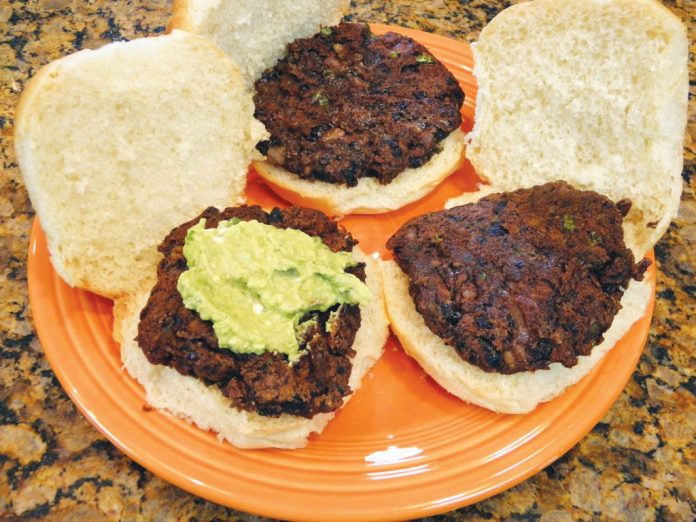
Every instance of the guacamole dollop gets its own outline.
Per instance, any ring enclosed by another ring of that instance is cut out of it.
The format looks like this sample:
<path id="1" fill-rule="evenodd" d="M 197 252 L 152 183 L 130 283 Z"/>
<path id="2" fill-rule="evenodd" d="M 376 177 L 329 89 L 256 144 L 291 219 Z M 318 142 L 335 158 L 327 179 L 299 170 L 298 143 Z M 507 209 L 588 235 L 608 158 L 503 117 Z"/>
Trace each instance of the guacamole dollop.
<path id="1" fill-rule="evenodd" d="M 352 274 L 345 273 L 345 269 L 358 264 L 348 252 L 332 252 L 321 240 L 294 229 L 281 229 L 254 221 L 242 221 L 237 218 L 220 222 L 216 228 L 206 229 L 204 218 L 188 230 L 183 250 L 189 268 L 179 276 L 177 287 L 186 307 L 197 312 L 202 319 L 211 321 L 219 346 L 240 353 L 262 354 L 265 350 L 285 354 L 290 362 L 297 361 L 304 353 L 300 348 L 299 339 L 309 325 L 299 321 L 308 311 L 324 311 L 337 304 L 363 304 L 370 300 L 371 294 L 367 286 Z"/>

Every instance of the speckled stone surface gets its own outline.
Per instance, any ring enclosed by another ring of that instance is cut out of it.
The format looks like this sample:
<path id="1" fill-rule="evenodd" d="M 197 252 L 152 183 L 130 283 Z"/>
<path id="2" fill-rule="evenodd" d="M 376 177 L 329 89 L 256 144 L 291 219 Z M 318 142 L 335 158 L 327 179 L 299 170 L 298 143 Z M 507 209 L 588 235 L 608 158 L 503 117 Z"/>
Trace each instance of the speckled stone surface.
<path id="1" fill-rule="evenodd" d="M 163 32 L 171 2 L 164 0 L 1 0 L 0 7 L 0 151 L 3 166 L 0 187 L 0 521 L 41 519 L 61 521 L 138 520 L 259 520 L 255 517 L 209 503 L 163 482 L 121 454 L 78 413 L 57 382 L 44 357 L 33 328 L 28 300 L 26 266 L 28 238 L 33 212 L 18 170 L 12 144 L 14 107 L 25 82 L 41 65 L 80 48 L 95 48 L 114 40 L 130 39 Z M 693 520 L 696 516 L 696 202 L 694 198 L 696 179 L 696 104 L 691 104 L 685 151 L 684 190 L 679 216 L 656 248 L 659 273 L 656 306 L 649 340 L 637 369 L 617 403 L 588 436 L 562 458 L 519 486 L 478 504 L 438 517 L 444 520 L 487 520 L 492 519 L 558 521 L 585 520 Z M 471 0 L 395 1 L 353 1 L 349 18 L 412 27 L 470 41 L 499 10 L 515 2 Z M 689 26 L 691 43 L 696 41 L 696 5 L 693 0 L 668 0 L 664 2 Z M 691 94 L 696 94 L 696 68 L 693 63 L 696 46 L 692 43 Z"/>

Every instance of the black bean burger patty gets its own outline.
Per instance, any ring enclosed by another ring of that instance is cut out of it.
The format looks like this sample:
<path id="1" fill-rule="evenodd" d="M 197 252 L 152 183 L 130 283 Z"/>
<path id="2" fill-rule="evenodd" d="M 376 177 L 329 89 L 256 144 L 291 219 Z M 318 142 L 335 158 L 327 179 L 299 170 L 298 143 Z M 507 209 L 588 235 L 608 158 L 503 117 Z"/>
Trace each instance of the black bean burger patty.
<path id="1" fill-rule="evenodd" d="M 342 23 L 336 27 L 324 29 L 312 38 L 299 39 L 289 45 L 286 57 L 264 72 L 255 85 L 255 117 L 264 123 L 272 137 L 257 144 L 258 150 L 267 156 L 269 162 L 305 178 L 352 186 L 362 177 L 375 177 L 383 184 L 388 183 L 406 168 L 423 166 L 438 150 L 438 143 L 461 125 L 460 111 L 464 95 L 453 75 L 431 55 L 426 48 L 407 37 L 392 33 L 374 36 L 366 24 Z"/>
<path id="2" fill-rule="evenodd" d="M 489 372 L 508 374 L 547 368 L 550 363 L 558 362 L 569 368 L 576 365 L 578 355 L 586 355 L 600 342 L 620 308 L 619 301 L 631 278 L 641 280 L 649 262 L 645 259 L 635 265 L 633 253 L 625 246 L 621 224 L 630 207 L 630 201 L 624 200 L 616 204 L 596 192 L 576 190 L 564 182 L 555 182 L 527 189 L 485 197 L 478 202 L 418 217 L 405 224 L 387 243 L 397 263 L 410 279 L 409 290 L 417 308 L 429 328 L 457 351 L 463 360 Z"/>
<path id="3" fill-rule="evenodd" d="M 332 251 L 351 250 L 356 243 L 349 233 L 318 211 L 295 207 L 285 210 L 275 209 L 268 214 L 257 206 L 241 206 L 220 211 L 211 207 L 194 219 L 174 229 L 164 240 L 158 249 L 164 256 L 158 267 L 158 280 L 140 317 L 137 340 L 150 363 L 172 367 L 182 374 L 194 376 L 209 384 L 217 384 L 235 407 L 269 416 L 279 416 L 282 412 L 310 418 L 318 413 L 333 411 L 342 405 L 343 397 L 350 393 L 348 382 L 352 366 L 351 359 L 355 354 L 352 345 L 361 321 L 360 308 L 355 305 L 342 305 L 330 328 L 326 326 L 330 312 L 336 312 L 338 305 L 324 312 L 311 312 L 302 319 L 316 318 L 317 326 L 308 329 L 300 346 L 310 350 L 291 366 L 285 355 L 267 352 L 261 355 L 236 353 L 219 347 L 211 322 L 202 320 L 196 312 L 186 308 L 177 289 L 178 278 L 187 268 L 183 247 L 187 231 L 203 217 L 206 221 L 206 228 L 215 228 L 220 221 L 235 217 L 245 221 L 254 220 L 283 229 L 294 228 L 321 239 Z M 364 263 L 346 270 L 365 281 Z"/>

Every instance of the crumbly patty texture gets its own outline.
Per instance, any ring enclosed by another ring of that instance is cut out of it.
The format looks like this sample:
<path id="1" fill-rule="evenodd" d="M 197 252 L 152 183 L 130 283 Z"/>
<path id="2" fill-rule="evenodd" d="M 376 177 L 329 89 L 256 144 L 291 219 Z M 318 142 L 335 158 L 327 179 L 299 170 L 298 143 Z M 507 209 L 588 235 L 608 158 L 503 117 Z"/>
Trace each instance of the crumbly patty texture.
<path id="1" fill-rule="evenodd" d="M 258 150 L 267 156 L 268 161 L 304 178 L 352 186 L 362 177 L 375 177 L 383 184 L 388 183 L 404 170 L 422 166 L 439 150 L 438 143 L 462 124 L 460 110 L 465 96 L 453 75 L 422 46 L 410 38 L 393 33 L 375 37 L 366 24 L 342 23 L 332 28 L 325 28 L 312 38 L 299 39 L 289 45 L 287 54 L 276 66 L 265 71 L 255 85 L 255 117 L 264 124 L 272 137 L 257 144 Z"/>
<path id="2" fill-rule="evenodd" d="M 285 355 L 267 352 L 260 355 L 235 353 L 227 349 L 220 349 L 211 323 L 200 318 L 198 313 L 185 307 L 177 288 L 178 277 L 187 267 L 183 247 L 187 231 L 202 218 L 206 218 L 206 228 L 215 228 L 221 220 L 236 218 L 247 221 L 254 220 L 281 228 L 293 228 L 319 238 L 333 251 L 351 250 L 356 243 L 349 233 L 319 211 L 295 207 L 284 210 L 274 209 L 268 213 L 257 206 L 241 206 L 220 211 L 211 207 L 194 219 L 174 229 L 164 240 L 159 248 L 164 257 L 158 267 L 158 280 L 140 317 L 137 340 L 150 363 L 166 365 L 185 375 L 194 376 L 209 384 L 216 384 L 237 408 L 275 417 L 283 413 L 307 417 L 320 413 L 334 411 L 342 405 L 344 397 L 351 392 L 348 382 L 352 367 L 351 360 L 355 353 L 351 346 L 361 322 L 360 309 L 357 305 L 336 306 L 324 312 L 309 312 L 302 320 L 314 318 L 317 324 L 306 331 L 300 346 L 309 351 L 291 366 Z M 364 263 L 346 270 L 365 281 Z M 337 317 L 327 325 L 332 311 Z"/>
<path id="3" fill-rule="evenodd" d="M 596 192 L 576 190 L 564 182 L 554 182 L 532 188 L 491 195 L 475 203 L 429 214 L 412 219 L 393 235 L 387 243 L 398 265 L 409 276 L 409 292 L 428 327 L 457 351 L 463 360 L 486 371 L 506 374 L 543 369 L 556 362 L 572 368 L 580 355 L 586 355 L 600 342 L 620 307 L 619 301 L 631 278 L 641 280 L 649 262 L 645 259 L 635 265 L 633 254 L 624 244 L 621 222 L 630 207 L 630 201 L 613 202 Z"/>

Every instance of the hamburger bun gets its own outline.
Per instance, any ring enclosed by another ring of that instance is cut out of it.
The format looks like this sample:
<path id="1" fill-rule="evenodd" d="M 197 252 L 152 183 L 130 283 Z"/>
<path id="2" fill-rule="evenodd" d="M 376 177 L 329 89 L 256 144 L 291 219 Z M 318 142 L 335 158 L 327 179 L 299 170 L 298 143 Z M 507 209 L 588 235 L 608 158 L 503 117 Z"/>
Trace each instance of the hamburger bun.
<path id="1" fill-rule="evenodd" d="M 265 69 L 273 65 L 284 54 L 287 44 L 296 39 L 313 35 L 323 26 L 332 26 L 339 22 L 349 4 L 347 0 L 174 0 L 173 13 L 168 25 L 168 30 L 181 29 L 205 36 L 219 45 L 240 67 L 246 80 L 252 85 Z"/>
<path id="2" fill-rule="evenodd" d="M 595 190 L 615 202 L 628 197 L 634 205 L 623 223 L 625 242 L 639 261 L 664 232 L 677 211 L 681 187 L 682 152 L 688 93 L 688 44 L 682 23 L 654 0 L 589 0 L 581 3 L 568 0 L 536 0 L 503 10 L 482 32 L 479 41 L 473 44 L 478 89 L 474 130 L 468 135 L 467 155 L 481 177 L 490 183 L 477 192 L 448 201 L 447 208 L 473 202 L 484 195 L 543 184 L 548 181 L 564 180 L 579 189 Z M 648 282 L 631 281 L 620 302 L 621 308 L 601 343 L 570 369 L 555 362 L 547 369 L 506 375 L 485 372 L 463 360 L 425 325 L 408 292 L 408 278 L 392 260 L 383 264 L 385 298 L 392 327 L 406 352 L 448 391 L 466 401 L 502 413 L 524 413 L 553 398 L 587 374 L 644 313 L 652 296 Z"/>
<path id="3" fill-rule="evenodd" d="M 110 44 L 96 51 L 84 50 L 49 63 L 34 76 L 22 95 L 16 114 L 15 143 L 18 159 L 31 200 L 45 231 L 53 265 L 67 283 L 113 299 L 132 294 L 153 283 L 158 256 L 156 246 L 171 228 L 210 205 L 226 206 L 242 200 L 248 165 L 262 130 L 253 118 L 253 100 L 238 68 L 216 45 L 202 37 L 177 30 L 169 35 Z"/>

